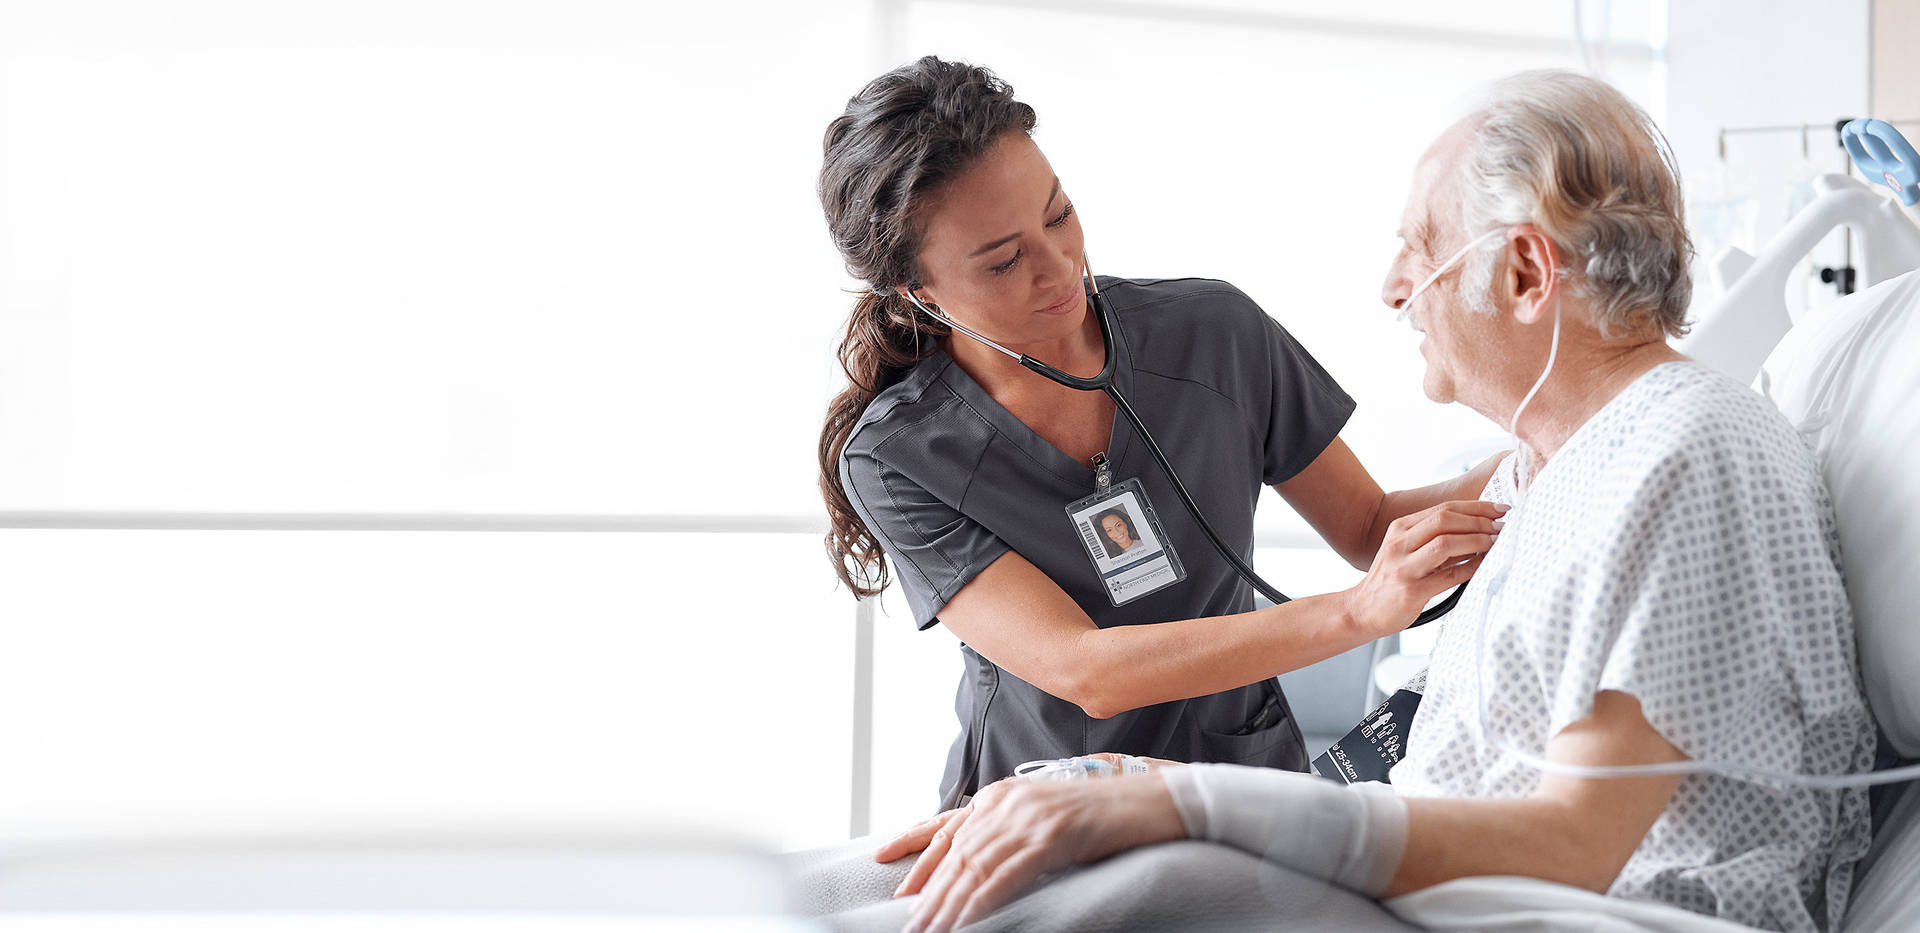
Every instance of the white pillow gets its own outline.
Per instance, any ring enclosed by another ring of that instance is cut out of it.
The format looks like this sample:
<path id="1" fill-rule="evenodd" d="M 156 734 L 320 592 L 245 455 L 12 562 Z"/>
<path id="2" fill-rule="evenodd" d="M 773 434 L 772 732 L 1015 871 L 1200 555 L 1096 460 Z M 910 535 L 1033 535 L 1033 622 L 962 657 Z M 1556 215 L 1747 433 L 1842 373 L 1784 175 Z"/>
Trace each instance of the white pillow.
<path id="1" fill-rule="evenodd" d="M 1841 563 L 1854 614 L 1863 675 L 1873 712 L 1895 748 L 1906 757 L 1920 755 L 1920 272 L 1910 272 L 1804 316 L 1768 358 L 1755 382 L 1807 436 L 1818 456 L 1833 499 L 1841 542 Z"/>

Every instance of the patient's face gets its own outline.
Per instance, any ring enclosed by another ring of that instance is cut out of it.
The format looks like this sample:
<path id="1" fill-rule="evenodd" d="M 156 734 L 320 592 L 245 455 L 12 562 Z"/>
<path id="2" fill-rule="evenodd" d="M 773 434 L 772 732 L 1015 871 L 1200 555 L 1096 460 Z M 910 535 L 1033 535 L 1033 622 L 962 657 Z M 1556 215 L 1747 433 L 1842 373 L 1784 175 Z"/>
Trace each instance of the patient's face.
<path id="1" fill-rule="evenodd" d="M 1476 312 L 1466 298 L 1472 289 L 1487 290 L 1489 281 L 1467 281 L 1476 264 L 1471 254 L 1453 265 L 1413 300 L 1407 322 L 1424 336 L 1419 348 L 1425 363 L 1423 390 L 1430 399 L 1443 403 L 1459 401 L 1485 411 L 1478 402 L 1484 377 L 1501 364 L 1497 350 L 1506 344 L 1499 327 L 1501 315 Z M 1400 222 L 1401 249 L 1395 256 L 1382 287 L 1382 301 L 1397 310 L 1407 303 L 1414 289 L 1481 231 L 1463 228 L 1458 190 L 1459 166 L 1471 126 L 1458 123 L 1438 138 L 1416 167 L 1412 187 Z M 1479 249 L 1497 249 L 1491 243 Z"/>

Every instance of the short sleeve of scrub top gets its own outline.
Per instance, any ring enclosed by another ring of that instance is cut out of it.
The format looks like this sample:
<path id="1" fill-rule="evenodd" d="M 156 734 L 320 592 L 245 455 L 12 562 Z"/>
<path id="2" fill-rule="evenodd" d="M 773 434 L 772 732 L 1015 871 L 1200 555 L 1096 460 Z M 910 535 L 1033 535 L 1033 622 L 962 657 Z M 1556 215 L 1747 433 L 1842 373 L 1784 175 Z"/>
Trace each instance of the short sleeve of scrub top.
<path id="1" fill-rule="evenodd" d="M 1303 470 L 1335 439 L 1356 405 L 1331 376 L 1278 322 L 1262 313 L 1268 372 L 1271 377 L 1265 432 L 1263 484 L 1272 485 L 1283 483 Z"/>
<path id="2" fill-rule="evenodd" d="M 959 494 L 949 503 L 880 458 L 871 454 L 845 458 L 842 483 L 859 515 L 891 561 L 918 627 L 925 630 L 937 622 L 937 614 L 967 582 L 1009 550 L 1008 545 L 957 507 L 965 495 L 965 482 L 958 483 Z M 985 425 L 955 419 L 959 437 L 950 432 L 949 439 L 959 441 L 971 432 L 978 447 L 969 453 L 958 443 L 954 451 L 962 456 L 950 468 L 961 473 L 970 470 L 972 458 L 986 449 Z M 934 457 L 913 456 L 916 464 L 942 473 L 949 468 Z M 884 438 L 876 447 L 897 456 Z"/>
<path id="3" fill-rule="evenodd" d="M 944 352 L 935 352 L 868 405 L 842 454 L 842 484 L 860 517 L 889 557 L 917 627 L 928 628 L 959 589 L 1011 549 L 1057 582 L 1100 628 L 1247 612 L 1253 606 L 1251 589 L 1213 549 L 1127 423 L 1116 418 L 1107 452 L 1116 480 L 1139 478 L 1188 574 L 1186 580 L 1118 607 L 1113 606 L 1064 507 L 1094 491 L 1094 470 L 1051 445 L 1000 405 Z M 1228 283 L 1204 279 L 1130 280 L 1101 278 L 1100 286 L 1115 341 L 1115 379 L 1222 537 L 1244 555 L 1252 555 L 1254 513 L 1263 486 L 1284 482 L 1305 468 L 1335 439 L 1354 409 L 1353 401 L 1297 341 L 1252 300 Z M 1170 758 L 1303 767 L 1296 726 L 1271 683 L 1143 708 L 1100 720 L 1019 680 L 963 646 L 969 670 L 957 702 L 963 732 L 949 763 L 947 802 L 1029 760 L 1105 750 Z M 1248 727 L 1273 720 L 1276 702 L 1284 729 Z"/>

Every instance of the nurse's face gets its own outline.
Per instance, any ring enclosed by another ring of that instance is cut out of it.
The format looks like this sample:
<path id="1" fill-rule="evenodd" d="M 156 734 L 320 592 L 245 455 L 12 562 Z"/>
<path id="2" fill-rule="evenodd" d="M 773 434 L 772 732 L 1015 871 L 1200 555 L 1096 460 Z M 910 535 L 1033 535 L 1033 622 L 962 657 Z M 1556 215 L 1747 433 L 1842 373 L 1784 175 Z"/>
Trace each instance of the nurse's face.
<path id="1" fill-rule="evenodd" d="M 1116 515 L 1108 515 L 1102 521 L 1103 530 L 1109 539 L 1115 544 L 1123 549 L 1131 546 L 1133 542 L 1129 534 L 1125 521 Z"/>
<path id="2" fill-rule="evenodd" d="M 1078 216 L 1045 157 L 1025 133 L 1007 132 L 974 164 L 940 190 L 922 215 L 921 298 L 970 328 L 1011 347 L 1062 339 L 1075 334 L 1085 321 L 1086 303 L 1081 279 L 1083 238 Z"/>
<path id="3" fill-rule="evenodd" d="M 1477 409 L 1481 387 L 1476 381 L 1493 367 L 1504 363 L 1496 349 L 1506 345 L 1509 337 L 1501 329 L 1504 315 L 1475 312 L 1466 299 L 1467 289 L 1489 287 L 1487 282 L 1466 282 L 1465 271 L 1474 265 L 1470 256 L 1453 265 L 1414 299 L 1408 323 L 1425 336 L 1419 348 L 1426 364 L 1422 387 L 1428 398 L 1441 403 L 1460 401 Z M 1470 232 L 1461 228 L 1457 184 L 1459 165 L 1472 126 L 1460 123 L 1440 136 L 1419 162 L 1398 232 L 1402 243 L 1382 286 L 1382 301 L 1399 310 L 1414 290 L 1470 239 Z"/>

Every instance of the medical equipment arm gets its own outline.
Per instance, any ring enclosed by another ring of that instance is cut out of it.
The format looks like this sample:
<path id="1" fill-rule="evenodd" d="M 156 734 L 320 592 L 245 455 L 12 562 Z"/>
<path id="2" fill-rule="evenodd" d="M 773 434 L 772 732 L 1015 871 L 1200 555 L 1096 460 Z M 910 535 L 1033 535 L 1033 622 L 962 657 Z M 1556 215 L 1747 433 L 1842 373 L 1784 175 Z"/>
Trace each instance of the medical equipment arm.
<path id="1" fill-rule="evenodd" d="M 946 627 L 981 655 L 1021 679 L 1102 719 L 1147 705 L 1215 693 L 1254 683 L 1332 656 L 1404 627 L 1424 602 L 1470 577 L 1476 557 L 1491 545 L 1496 506 L 1464 502 L 1429 511 L 1425 519 L 1400 529 L 1366 578 L 1349 591 L 1304 598 L 1241 614 L 1100 629 L 1065 591 L 1016 551 L 1003 555 L 968 583 L 939 613 Z"/>

